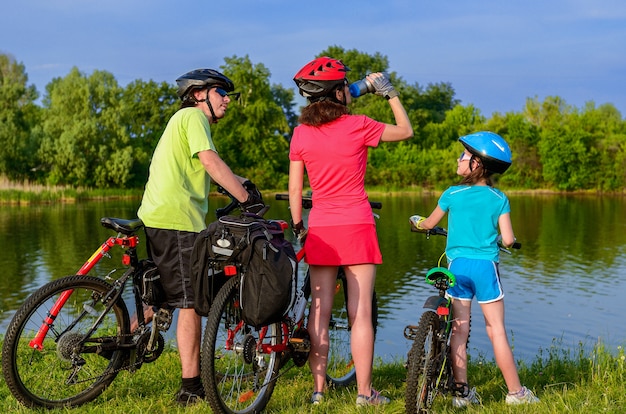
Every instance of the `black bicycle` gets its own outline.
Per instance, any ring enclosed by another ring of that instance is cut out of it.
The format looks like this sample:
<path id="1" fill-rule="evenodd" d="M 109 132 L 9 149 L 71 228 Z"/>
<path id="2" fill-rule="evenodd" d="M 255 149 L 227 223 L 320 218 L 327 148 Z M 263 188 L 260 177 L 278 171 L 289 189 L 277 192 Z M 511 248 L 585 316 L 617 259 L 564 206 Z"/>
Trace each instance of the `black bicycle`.
<path id="1" fill-rule="evenodd" d="M 454 381 L 450 359 L 450 340 L 454 318 L 451 298 L 446 296 L 446 291 L 456 284 L 456 277 L 445 267 L 441 266 L 445 256 L 445 251 L 440 257 L 437 266 L 429 270 L 425 277 L 425 281 L 437 289 L 438 294 L 427 299 L 423 307 L 427 309 L 422 315 L 417 325 L 409 325 L 404 328 L 404 335 L 406 339 L 413 341 L 407 360 L 407 373 L 405 399 L 405 407 L 407 414 L 425 413 L 430 409 L 435 398 L 439 394 L 462 392 Z M 418 229 L 410 219 L 412 232 L 424 233 L 428 237 L 432 235 L 447 236 L 447 231 L 439 226 L 429 230 Z M 521 244 L 517 242 L 511 247 L 517 249 L 521 248 Z M 501 251 L 510 252 L 500 246 Z"/>

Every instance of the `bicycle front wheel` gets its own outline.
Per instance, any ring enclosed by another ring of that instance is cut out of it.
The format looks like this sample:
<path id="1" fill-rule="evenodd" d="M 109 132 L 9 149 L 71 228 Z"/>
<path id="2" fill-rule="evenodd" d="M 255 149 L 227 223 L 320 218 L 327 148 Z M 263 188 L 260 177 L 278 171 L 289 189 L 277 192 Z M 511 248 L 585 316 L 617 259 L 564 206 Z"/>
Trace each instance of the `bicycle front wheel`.
<path id="1" fill-rule="evenodd" d="M 211 306 L 205 329 L 202 347 L 202 363 L 201 376 L 210 405 L 214 413 L 257 413 L 265 408 L 273 392 L 279 368 L 281 353 L 271 351 L 271 347 L 281 343 L 281 324 L 277 323 L 267 326 L 263 338 L 260 334 L 265 328 L 258 330 L 245 324 L 241 315 L 239 288 L 239 279 L 233 276 L 220 290 Z"/>
<path id="2" fill-rule="evenodd" d="M 343 387 L 352 384 L 356 379 L 356 373 L 352 357 L 351 348 L 351 324 L 348 314 L 347 304 L 348 302 L 348 293 L 346 276 L 341 267 L 337 276 L 336 292 L 334 304 L 329 326 L 329 349 L 327 367 L 326 381 L 329 387 Z M 372 300 L 372 322 L 375 336 L 377 330 L 378 316 L 378 310 L 376 292 L 374 292 Z"/>
<path id="3" fill-rule="evenodd" d="M 125 353 L 114 346 L 123 342 L 123 336 L 129 332 L 129 318 L 127 308 L 122 300 L 116 301 L 110 310 L 105 313 L 106 304 L 104 299 L 113 287 L 103 280 L 88 276 L 69 276 L 51 282 L 43 286 L 31 295 L 15 314 L 7 330 L 2 351 L 2 369 L 8 388 L 18 401 L 29 407 L 43 407 L 50 408 L 78 406 L 94 399 L 113 381 L 124 361 Z M 41 343 L 43 349 L 35 349 L 28 344 L 37 334 L 61 294 L 69 289 L 73 292 L 52 323 Z M 108 351 L 102 351 L 108 346 Z"/>
<path id="4" fill-rule="evenodd" d="M 437 391 L 437 381 L 436 374 L 438 370 L 436 366 L 438 361 L 437 354 L 439 348 L 438 344 L 437 333 L 439 329 L 439 318 L 437 314 L 428 310 L 422 316 L 418 324 L 414 341 L 408 355 L 408 362 L 407 385 L 405 395 L 405 406 L 407 414 L 413 414 L 427 412 L 430 407 Z"/>

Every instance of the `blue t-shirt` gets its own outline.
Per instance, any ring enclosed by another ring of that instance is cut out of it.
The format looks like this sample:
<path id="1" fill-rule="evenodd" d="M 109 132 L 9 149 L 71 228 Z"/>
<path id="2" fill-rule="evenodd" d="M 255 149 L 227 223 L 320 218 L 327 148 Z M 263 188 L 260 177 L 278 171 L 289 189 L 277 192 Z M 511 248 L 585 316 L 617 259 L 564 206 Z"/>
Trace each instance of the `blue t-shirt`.
<path id="1" fill-rule="evenodd" d="M 438 202 L 439 207 L 448 214 L 448 231 L 446 253 L 449 261 L 459 257 L 488 260 L 499 262 L 499 249 L 497 245 L 498 227 L 498 219 L 503 214 L 510 213 L 510 206 L 509 201 L 505 194 L 495 188 L 488 186 L 457 185 L 449 188 L 442 194 Z"/>

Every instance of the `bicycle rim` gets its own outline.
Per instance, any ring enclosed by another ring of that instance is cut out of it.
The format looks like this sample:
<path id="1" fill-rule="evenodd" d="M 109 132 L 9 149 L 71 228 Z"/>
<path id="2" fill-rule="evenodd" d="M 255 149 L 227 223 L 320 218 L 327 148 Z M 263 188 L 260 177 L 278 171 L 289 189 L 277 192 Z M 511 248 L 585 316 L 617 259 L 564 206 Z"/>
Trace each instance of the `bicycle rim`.
<path id="1" fill-rule="evenodd" d="M 31 295 L 15 314 L 7 330 L 2 352 L 2 367 L 5 380 L 12 394 L 23 404 L 30 407 L 44 407 L 49 408 L 78 406 L 94 399 L 112 382 L 123 363 L 124 352 L 110 350 L 105 354 L 96 354 L 96 346 L 104 343 L 113 344 L 120 343 L 129 328 L 128 310 L 120 299 L 104 317 L 90 337 L 85 340 L 84 336 L 104 310 L 105 306 L 100 299 L 111 289 L 111 285 L 98 278 L 86 276 L 70 276 L 46 284 Z M 43 341 L 43 349 L 35 350 L 28 344 L 36 335 L 48 313 L 62 292 L 72 289 L 73 293 L 58 314 Z"/>
<path id="2" fill-rule="evenodd" d="M 272 394 L 279 368 L 280 354 L 275 352 L 257 352 L 259 341 L 259 332 L 242 321 L 239 303 L 239 284 L 237 278 L 231 278 L 219 292 L 211 307 L 206 324 L 202 348 L 202 379 L 209 402 L 214 413 L 256 413 L 264 409 Z M 281 342 L 280 324 L 276 323 L 267 327 L 267 332 L 262 342 L 265 345 L 275 345 Z"/>
<path id="3" fill-rule="evenodd" d="M 437 391 L 437 354 L 439 347 L 437 337 L 437 333 L 439 325 L 439 317 L 433 312 L 428 311 L 424 313 L 420 319 L 413 344 L 408 355 L 408 361 L 407 384 L 405 396 L 405 406 L 407 414 L 413 414 L 425 412 L 430 408 Z"/>
<path id="4" fill-rule="evenodd" d="M 343 387 L 352 384 L 356 379 L 356 373 L 351 352 L 351 323 L 348 317 L 347 304 L 347 281 L 342 269 L 340 269 L 337 278 L 337 289 L 329 326 L 329 346 L 326 379 L 328 386 L 333 387 Z M 378 318 L 377 297 L 374 291 L 372 302 L 372 321 L 374 329 L 374 334 L 376 334 Z"/>

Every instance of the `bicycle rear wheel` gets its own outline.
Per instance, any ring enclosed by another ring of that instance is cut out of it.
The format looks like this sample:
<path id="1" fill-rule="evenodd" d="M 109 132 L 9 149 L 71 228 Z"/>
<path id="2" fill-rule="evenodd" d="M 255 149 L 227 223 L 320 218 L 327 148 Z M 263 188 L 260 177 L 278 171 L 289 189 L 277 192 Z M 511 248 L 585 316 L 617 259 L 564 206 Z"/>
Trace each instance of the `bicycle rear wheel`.
<path id="1" fill-rule="evenodd" d="M 265 408 L 273 392 L 279 368 L 281 354 L 276 352 L 266 352 L 263 345 L 276 345 L 281 343 L 281 323 L 268 325 L 265 337 L 261 339 L 259 330 L 245 324 L 242 319 L 239 297 L 239 279 L 233 276 L 220 290 L 211 306 L 204 334 L 202 349 L 202 363 L 201 376 L 211 408 L 216 413 L 257 413 Z"/>
<path id="2" fill-rule="evenodd" d="M 112 289 L 111 285 L 100 279 L 88 276 L 69 276 L 46 284 L 31 295 L 19 309 L 11 321 L 6 333 L 2 351 L 2 369 L 8 388 L 18 401 L 29 407 L 43 407 L 50 408 L 78 406 L 94 399 L 113 381 L 124 361 L 125 353 L 114 348 L 122 342 L 129 329 L 129 315 L 123 300 L 117 300 L 109 312 L 103 314 L 106 306 L 103 299 Z M 67 290 L 74 290 L 50 327 L 42 343 L 43 349 L 35 350 L 28 344 L 36 335 L 59 296 Z M 102 347 L 108 346 L 108 351 L 102 352 Z M 101 321 L 94 326 L 100 316 Z M 92 333 L 85 338 L 92 328 Z"/>
<path id="3" fill-rule="evenodd" d="M 439 318 L 437 314 L 428 310 L 422 315 L 418 324 L 414 341 L 408 355 L 408 362 L 407 385 L 405 395 L 405 406 L 407 414 L 413 414 L 427 412 L 430 407 L 437 391 L 437 380 L 436 375 L 439 370 L 437 366 L 439 361 L 438 354 L 440 348 L 437 333 L 439 329 Z"/>
<path id="4" fill-rule="evenodd" d="M 356 373 L 352 357 L 350 341 L 351 329 L 351 323 L 348 317 L 347 303 L 348 299 L 347 280 L 341 267 L 337 276 L 337 288 L 335 296 L 335 301 L 329 325 L 329 349 L 327 367 L 326 382 L 329 387 L 343 387 L 352 384 L 356 379 Z M 377 297 L 374 291 L 372 302 L 372 321 L 375 335 L 377 330 L 378 316 Z"/>

